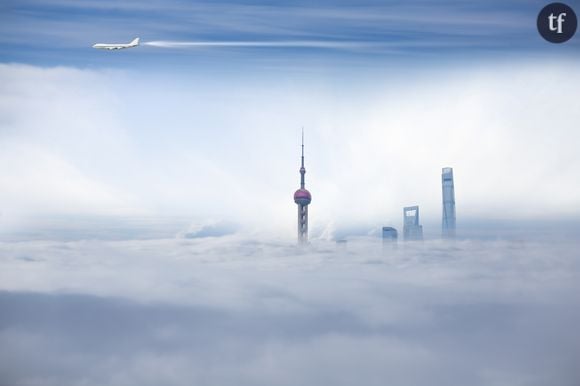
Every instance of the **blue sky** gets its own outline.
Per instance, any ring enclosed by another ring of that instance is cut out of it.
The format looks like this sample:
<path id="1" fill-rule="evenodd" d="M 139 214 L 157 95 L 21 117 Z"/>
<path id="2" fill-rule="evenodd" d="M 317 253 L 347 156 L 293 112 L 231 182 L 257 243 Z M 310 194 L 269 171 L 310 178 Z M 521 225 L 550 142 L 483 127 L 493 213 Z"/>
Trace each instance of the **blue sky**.
<path id="1" fill-rule="evenodd" d="M 578 218 L 580 186 L 576 179 L 579 106 L 578 36 L 560 46 L 543 41 L 536 30 L 536 15 L 545 3 L 528 1 L 370 2 L 211 2 L 75 1 L 3 1 L 0 16 L 0 80 L 3 85 L 0 103 L 1 184 L 0 195 L 5 228 L 24 215 L 179 216 L 196 219 L 194 224 L 243 223 L 254 229 L 274 230 L 293 236 L 295 209 L 291 196 L 298 183 L 298 153 L 301 127 L 306 127 L 307 185 L 313 194 L 311 229 L 315 236 L 332 237 L 343 228 L 370 230 L 385 225 L 400 226 L 401 207 L 418 204 L 428 229 L 437 234 L 440 217 L 440 169 L 449 165 L 455 168 L 459 221 L 496 220 L 539 221 Z M 287 47 L 282 48 L 222 47 L 168 48 L 146 45 L 152 41 L 193 42 L 306 42 L 337 45 L 329 48 Z M 144 45 L 134 49 L 110 52 L 90 48 L 95 42 L 127 42 L 139 35 Z M 354 194 L 358 205 L 344 205 Z"/>
<path id="2" fill-rule="evenodd" d="M 2 6 L 1 21 L 0 54 L 3 62 L 21 62 L 39 65 L 65 65 L 83 67 L 148 67 L 171 66 L 175 68 L 226 67 L 235 63 L 261 67 L 282 64 L 297 66 L 321 63 L 368 65 L 372 63 L 475 59 L 492 56 L 553 55 L 576 55 L 580 46 L 578 38 L 560 46 L 554 46 L 542 40 L 536 31 L 535 18 L 545 1 L 438 1 L 328 1 L 316 2 L 294 1 L 264 2 L 247 1 L 211 2 L 165 1 L 25 1 L 5 1 Z M 316 41 L 373 43 L 373 46 L 354 49 L 210 49 L 168 50 L 152 47 L 109 55 L 88 48 L 95 42 L 121 42 L 130 40 L 138 35 L 144 40 L 203 41 Z"/>

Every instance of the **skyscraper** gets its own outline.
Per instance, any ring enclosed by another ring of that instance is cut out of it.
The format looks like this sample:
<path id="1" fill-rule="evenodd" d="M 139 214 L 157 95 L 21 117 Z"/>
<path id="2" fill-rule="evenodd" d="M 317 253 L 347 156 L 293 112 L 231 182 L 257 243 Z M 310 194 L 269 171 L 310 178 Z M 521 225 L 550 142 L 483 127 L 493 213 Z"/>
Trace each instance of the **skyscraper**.
<path id="1" fill-rule="evenodd" d="M 451 238 L 455 236 L 456 224 L 455 198 L 454 189 L 453 168 L 447 167 L 442 169 L 442 236 L 444 237 Z"/>
<path id="2" fill-rule="evenodd" d="M 311 201 L 311 195 L 309 191 L 305 189 L 305 174 L 306 172 L 304 164 L 304 134 L 302 130 L 302 144 L 301 167 L 299 171 L 301 176 L 300 187 L 294 194 L 294 201 L 298 207 L 298 242 L 302 244 L 308 242 L 308 206 Z"/>
<path id="3" fill-rule="evenodd" d="M 383 227 L 382 230 L 382 235 L 383 243 L 394 242 L 396 242 L 398 237 L 398 233 L 396 229 L 392 227 Z"/>
<path id="4" fill-rule="evenodd" d="M 405 240 L 423 240 L 423 231 L 422 227 L 419 222 L 419 206 L 412 206 L 403 208 L 404 214 L 404 226 L 403 231 Z"/>

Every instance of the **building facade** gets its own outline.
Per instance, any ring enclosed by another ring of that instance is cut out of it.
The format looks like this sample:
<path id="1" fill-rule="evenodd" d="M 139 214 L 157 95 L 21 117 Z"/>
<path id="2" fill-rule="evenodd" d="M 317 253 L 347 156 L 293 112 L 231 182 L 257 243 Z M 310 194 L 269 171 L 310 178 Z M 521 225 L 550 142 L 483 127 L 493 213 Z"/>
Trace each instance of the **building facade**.
<path id="1" fill-rule="evenodd" d="M 442 169 L 442 177 L 441 175 L 442 183 L 442 237 L 449 238 L 455 237 L 456 227 L 456 217 L 455 202 L 454 185 L 453 168 L 447 167 Z"/>
<path id="2" fill-rule="evenodd" d="M 382 238 L 384 243 L 392 242 L 396 242 L 398 238 L 398 233 L 396 229 L 392 227 L 383 227 L 382 230 Z"/>
<path id="3" fill-rule="evenodd" d="M 405 240 L 423 240 L 423 231 L 422 226 L 419 221 L 419 206 L 411 206 L 403 208 L 404 216 L 404 225 L 403 232 Z"/>

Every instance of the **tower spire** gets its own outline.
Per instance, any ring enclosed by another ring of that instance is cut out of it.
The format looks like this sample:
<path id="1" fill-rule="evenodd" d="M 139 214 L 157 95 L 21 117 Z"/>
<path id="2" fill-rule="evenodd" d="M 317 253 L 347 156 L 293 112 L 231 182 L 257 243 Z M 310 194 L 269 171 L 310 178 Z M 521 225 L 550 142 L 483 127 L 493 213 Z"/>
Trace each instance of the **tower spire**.
<path id="1" fill-rule="evenodd" d="M 300 172 L 301 176 L 300 183 L 300 188 L 294 194 L 294 201 L 297 205 L 298 209 L 298 241 L 302 244 L 307 243 L 308 239 L 308 206 L 311 201 L 311 195 L 309 191 L 305 189 L 305 174 L 306 172 L 304 164 L 304 129 L 302 128 L 301 157 L 301 163 Z"/>
<path id="2" fill-rule="evenodd" d="M 301 166 L 300 170 L 301 178 L 301 185 L 300 183 L 301 189 L 305 189 L 305 174 L 306 172 L 304 164 L 304 130 L 302 127 L 302 138 L 301 151 L 302 149 L 301 158 Z"/>

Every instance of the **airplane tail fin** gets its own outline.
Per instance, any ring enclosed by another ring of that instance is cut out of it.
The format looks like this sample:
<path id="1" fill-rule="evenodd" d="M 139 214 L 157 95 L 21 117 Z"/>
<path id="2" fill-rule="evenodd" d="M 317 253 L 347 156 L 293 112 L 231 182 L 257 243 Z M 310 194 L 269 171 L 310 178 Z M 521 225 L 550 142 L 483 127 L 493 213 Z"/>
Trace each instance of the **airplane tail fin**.
<path id="1" fill-rule="evenodd" d="M 131 40 L 130 45 L 135 46 L 139 45 L 139 42 L 140 38 L 139 37 L 135 38 L 132 42 Z"/>

